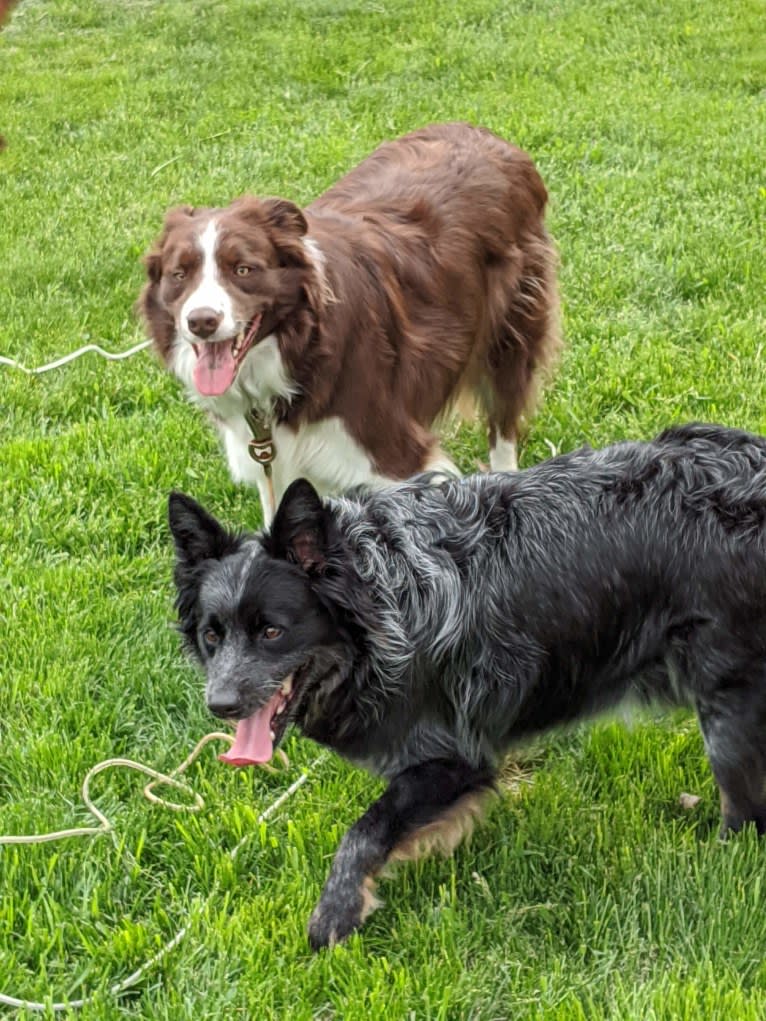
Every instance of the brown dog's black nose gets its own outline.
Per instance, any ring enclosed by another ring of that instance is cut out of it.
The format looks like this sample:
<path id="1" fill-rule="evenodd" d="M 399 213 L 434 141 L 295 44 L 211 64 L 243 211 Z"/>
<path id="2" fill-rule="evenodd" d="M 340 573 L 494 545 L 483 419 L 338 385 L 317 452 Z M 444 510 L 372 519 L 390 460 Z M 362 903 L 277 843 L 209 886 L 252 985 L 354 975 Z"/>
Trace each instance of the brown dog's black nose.
<path id="1" fill-rule="evenodd" d="M 210 307 L 202 307 L 195 310 L 187 316 L 187 324 L 190 332 L 202 339 L 208 338 L 216 331 L 222 320 L 223 316 Z"/>

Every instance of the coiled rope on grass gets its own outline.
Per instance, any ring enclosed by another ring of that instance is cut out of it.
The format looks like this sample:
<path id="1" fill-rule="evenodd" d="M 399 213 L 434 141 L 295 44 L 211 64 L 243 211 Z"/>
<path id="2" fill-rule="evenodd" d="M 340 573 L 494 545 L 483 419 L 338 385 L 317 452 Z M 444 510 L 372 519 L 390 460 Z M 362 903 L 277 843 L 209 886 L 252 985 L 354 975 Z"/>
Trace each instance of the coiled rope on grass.
<path id="1" fill-rule="evenodd" d="M 0 845 L 35 844 L 73 837 L 90 836 L 114 831 L 114 824 L 95 804 L 90 795 L 90 781 L 105 769 L 117 767 L 131 769 L 152 778 L 142 792 L 149 801 L 174 811 L 198 812 L 204 807 L 204 799 L 179 777 L 197 758 L 206 745 L 215 740 L 223 740 L 231 744 L 234 738 L 228 734 L 213 732 L 203 737 L 183 762 L 171 772 L 166 774 L 133 760 L 121 758 L 107 759 L 93 766 L 85 776 L 82 787 L 82 797 L 87 809 L 98 821 L 98 826 L 74 828 L 49 833 L 19 836 L 0 836 Z M 210 902 L 218 887 L 217 880 L 205 900 L 192 905 L 190 920 L 161 946 L 157 952 L 127 977 L 109 986 L 106 994 L 115 998 L 135 985 L 145 973 L 169 954 L 183 940 L 200 911 Z M 0 993 L 0 1004 L 14 1008 L 39 1012 L 51 1010 L 55 1012 L 81 1008 L 94 1001 L 99 994 L 95 993 L 78 999 L 44 1003 Z M 266 822 L 308 779 L 327 754 L 325 750 L 278 797 L 259 814 L 257 823 Z M 169 786 L 189 794 L 194 801 L 190 804 L 182 804 L 160 798 L 153 789 L 160 784 Z M 230 860 L 234 861 L 240 850 L 250 837 L 248 832 L 229 853 Z M 289 768 L 289 761 L 283 751 L 277 750 L 285 769 Z M 279 771 L 265 763 L 265 768 L 272 772 Z"/>
<path id="2" fill-rule="evenodd" d="M 214 732 L 202 738 L 183 762 L 167 775 L 144 764 L 125 758 L 111 758 L 95 764 L 85 776 L 81 789 L 82 799 L 88 811 L 99 822 L 96 826 L 72 828 L 43 834 L 0 836 L 0 845 L 19 845 L 36 844 L 74 837 L 90 836 L 114 831 L 114 825 L 96 805 L 90 795 L 90 781 L 100 773 L 110 768 L 128 768 L 151 778 L 142 791 L 148 800 L 174 811 L 196 812 L 204 808 L 204 799 L 179 777 L 197 758 L 206 745 L 214 740 L 234 741 L 230 734 Z M 148 339 L 123 352 L 109 352 L 95 344 L 88 344 L 64 356 L 32 369 L 11 358 L 0 355 L 0 364 L 30 375 L 40 375 L 67 365 L 83 355 L 92 352 L 109 361 L 122 361 L 151 346 Z M 196 916 L 217 891 L 217 881 L 206 898 L 192 907 L 191 919 L 150 958 L 128 976 L 108 988 L 107 995 L 117 997 L 137 983 L 142 976 L 180 944 L 187 934 Z M 24 999 L 0 992 L 0 1005 L 37 1012 L 49 1011 L 58 1012 L 81 1008 L 94 1001 L 97 993 L 74 1000 L 46 1003 Z M 265 822 L 304 784 L 328 753 L 323 751 L 296 780 L 259 814 L 257 823 Z M 166 785 L 191 795 L 192 804 L 182 804 L 159 797 L 155 792 L 157 785 Z M 249 837 L 247 833 L 228 855 L 233 862 Z M 289 768 L 289 762 L 284 752 L 279 749 L 278 753 L 285 769 Z M 273 767 L 263 763 L 262 768 L 277 773 Z"/>

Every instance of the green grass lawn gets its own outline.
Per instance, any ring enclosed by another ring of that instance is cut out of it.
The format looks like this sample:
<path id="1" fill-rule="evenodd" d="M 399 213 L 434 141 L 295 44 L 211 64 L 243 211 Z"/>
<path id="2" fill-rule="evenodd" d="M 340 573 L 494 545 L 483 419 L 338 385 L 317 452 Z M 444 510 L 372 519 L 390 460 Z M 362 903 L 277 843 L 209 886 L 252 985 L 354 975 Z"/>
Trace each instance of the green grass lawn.
<path id="1" fill-rule="evenodd" d="M 560 248 L 566 353 L 522 449 L 526 466 L 557 450 L 651 434 L 670 423 L 698 417 L 766 432 L 764 220 L 766 212 L 766 10 L 760 0 L 558 0 L 441 0 L 22 0 L 0 36 L 0 127 L 9 144 L 0 161 L 0 353 L 34 365 L 91 341 L 122 350 L 142 338 L 132 307 L 142 281 L 140 258 L 173 202 L 224 204 L 245 189 L 306 202 L 383 140 L 429 121 L 462 118 L 485 124 L 530 151 L 550 188 L 550 225 Z M 525 783 L 508 786 L 485 827 L 453 858 L 404 869 L 381 889 L 387 905 L 344 947 L 312 957 L 304 930 L 339 838 L 381 787 L 332 756 L 266 825 L 256 817 L 317 755 L 309 741 L 288 740 L 288 774 L 227 770 L 207 751 L 191 776 L 208 804 L 200 815 L 176 815 L 147 805 L 134 776 L 111 773 L 96 780 L 93 789 L 119 826 L 117 836 L 0 850 L 0 991 L 39 1001 L 97 995 L 77 1016 L 92 1021 L 121 1018 L 486 1019 L 762 1021 L 766 1014 L 766 850 L 748 833 L 722 845 L 717 839 L 717 796 L 693 718 L 683 714 L 580 728 L 521 753 Z M 0 368 L 0 833 L 19 833 L 88 824 L 77 791 L 89 765 L 119 754 L 171 769 L 210 727 L 197 674 L 179 652 L 172 626 L 171 549 L 164 516 L 168 489 L 185 489 L 233 524 L 258 525 L 257 498 L 231 484 L 212 432 L 149 353 L 110 365 L 92 356 L 40 379 Z M 106 994 L 188 922 L 186 940 L 118 1001 Z M 465 427 L 448 444 L 465 470 L 487 457 L 482 431 Z M 702 796 L 693 812 L 677 806 L 682 790 Z M 235 862 L 229 852 L 247 835 Z"/>

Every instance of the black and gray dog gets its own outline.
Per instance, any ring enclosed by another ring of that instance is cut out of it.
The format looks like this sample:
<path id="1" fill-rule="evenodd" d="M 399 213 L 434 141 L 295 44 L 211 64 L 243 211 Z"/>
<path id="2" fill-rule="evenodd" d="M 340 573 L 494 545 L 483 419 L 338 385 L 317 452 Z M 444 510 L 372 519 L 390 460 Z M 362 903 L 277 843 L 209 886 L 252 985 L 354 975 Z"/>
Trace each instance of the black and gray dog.
<path id="1" fill-rule="evenodd" d="M 343 838 L 308 932 L 314 948 L 334 943 L 358 928 L 375 904 L 373 878 L 390 859 L 415 855 L 425 846 L 453 847 L 493 782 L 498 761 L 513 742 L 558 724 L 594 714 L 632 696 L 694 706 L 720 790 L 724 828 L 766 827 L 766 439 L 721 427 L 696 424 L 667 430 L 653 441 L 579 450 L 515 474 L 491 474 L 444 482 L 417 480 L 387 491 L 322 502 L 307 482 L 298 479 L 286 492 L 270 531 L 255 535 L 232 535 L 190 498 L 174 493 L 170 499 L 170 523 L 176 546 L 177 605 L 187 646 L 205 667 L 208 705 L 217 716 L 240 721 L 230 760 L 241 764 L 267 760 L 288 724 L 389 780 L 388 788 Z"/>

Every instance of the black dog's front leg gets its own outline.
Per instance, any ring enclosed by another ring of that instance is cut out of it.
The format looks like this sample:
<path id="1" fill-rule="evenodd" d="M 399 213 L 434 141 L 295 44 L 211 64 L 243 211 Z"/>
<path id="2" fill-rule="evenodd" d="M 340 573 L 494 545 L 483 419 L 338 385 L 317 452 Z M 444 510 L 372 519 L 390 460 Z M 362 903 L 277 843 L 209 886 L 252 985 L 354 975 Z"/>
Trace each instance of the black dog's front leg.
<path id="1" fill-rule="evenodd" d="M 494 777 L 490 769 L 473 767 L 462 760 L 428 760 L 405 770 L 394 778 L 385 792 L 345 835 L 341 842 L 319 902 L 309 921 L 309 940 L 314 949 L 333 944 L 349 936 L 378 905 L 374 895 L 374 878 L 388 860 L 417 857 L 425 850 L 435 849 L 449 853 L 470 827 L 477 813 L 479 797 L 491 789 Z"/>

